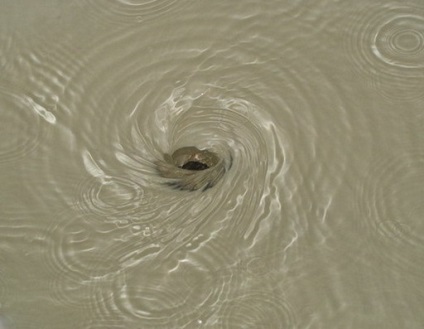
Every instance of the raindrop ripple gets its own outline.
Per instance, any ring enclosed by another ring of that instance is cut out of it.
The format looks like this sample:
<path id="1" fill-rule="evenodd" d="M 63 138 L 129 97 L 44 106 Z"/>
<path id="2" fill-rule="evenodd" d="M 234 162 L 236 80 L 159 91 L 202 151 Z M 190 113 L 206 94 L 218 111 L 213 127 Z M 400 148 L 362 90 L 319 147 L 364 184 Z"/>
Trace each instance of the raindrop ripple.
<path id="1" fill-rule="evenodd" d="M 349 56 L 348 60 L 354 63 L 358 71 L 372 78 L 375 89 L 386 97 L 399 100 L 422 98 L 424 94 L 422 86 L 424 82 L 424 11 L 422 7 L 414 6 L 388 5 L 375 5 L 352 16 L 352 23 L 348 25 L 346 39 Z"/>
<path id="2" fill-rule="evenodd" d="M 363 223 L 372 236 L 367 243 L 368 248 L 379 250 L 379 252 L 373 252 L 398 272 L 404 272 L 420 276 L 424 265 L 424 227 L 422 221 L 424 214 L 424 204 L 421 199 L 424 194 L 424 157 L 423 153 L 411 151 L 392 159 L 384 159 L 374 164 L 374 168 L 367 176 L 365 183 L 361 187 L 359 194 L 358 216 L 365 219 Z"/>

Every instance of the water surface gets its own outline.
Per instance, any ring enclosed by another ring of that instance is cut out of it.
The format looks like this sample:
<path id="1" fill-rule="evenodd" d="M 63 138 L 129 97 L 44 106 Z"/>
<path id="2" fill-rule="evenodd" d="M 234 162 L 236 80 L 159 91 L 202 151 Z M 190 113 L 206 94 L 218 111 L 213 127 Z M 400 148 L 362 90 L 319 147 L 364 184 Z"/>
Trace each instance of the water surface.
<path id="1" fill-rule="evenodd" d="M 424 201 L 424 3 L 420 1 L 244 1 L 106 0 L 50 1 L 3 2 L 0 18 L 0 328 L 86 329 L 261 328 L 422 328 L 424 323 Z M 210 150 L 231 165 L 216 184 L 207 190 L 179 191 L 157 172 L 157 164 L 166 155 L 187 146 Z"/>

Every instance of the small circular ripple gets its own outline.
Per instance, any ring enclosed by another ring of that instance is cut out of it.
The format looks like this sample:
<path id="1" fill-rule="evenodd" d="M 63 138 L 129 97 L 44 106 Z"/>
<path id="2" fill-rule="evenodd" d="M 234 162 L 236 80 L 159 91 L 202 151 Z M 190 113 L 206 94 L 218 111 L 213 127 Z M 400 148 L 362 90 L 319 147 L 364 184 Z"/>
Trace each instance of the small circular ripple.
<path id="1" fill-rule="evenodd" d="M 129 217 L 136 214 L 141 211 L 141 208 L 144 194 L 141 186 L 132 180 L 116 177 L 108 177 L 94 178 L 89 178 L 80 185 L 79 198 L 77 205 L 87 212 L 92 213 L 110 218 Z"/>
<path id="2" fill-rule="evenodd" d="M 126 238 L 127 230 L 122 230 L 113 223 L 108 223 L 99 218 L 82 214 L 65 212 L 57 215 L 58 220 L 50 227 L 47 233 L 49 247 L 45 255 L 45 260 L 52 269 L 52 275 L 55 275 L 51 281 L 51 287 L 50 291 L 53 302 L 79 308 L 85 308 L 90 297 L 88 293 L 92 282 L 102 277 L 107 276 L 113 271 L 114 264 L 105 263 L 102 258 L 103 252 L 114 240 L 121 240 Z M 129 232 L 128 235 L 133 236 Z"/>
<path id="3" fill-rule="evenodd" d="M 107 321 L 112 315 L 114 319 L 123 315 L 116 312 L 113 303 L 106 295 L 116 293 L 115 289 L 123 287 L 113 287 L 109 285 L 122 276 L 128 268 L 132 269 L 138 264 L 144 269 L 144 261 L 158 254 L 160 250 L 160 241 L 155 240 L 151 227 L 144 225 L 124 225 L 118 222 L 105 222 L 103 217 L 89 216 L 85 214 L 66 212 L 58 215 L 59 220 L 51 226 L 47 234 L 49 247 L 44 255 L 47 265 L 52 269 L 51 274 L 49 294 L 51 302 L 63 306 L 89 311 L 99 303 L 106 303 L 101 307 L 112 308 L 108 310 L 100 310 L 96 314 L 96 318 L 100 317 L 99 321 Z M 93 300 L 98 294 L 105 294 L 101 300 Z"/>
<path id="4" fill-rule="evenodd" d="M 59 216 L 64 217 L 58 220 L 49 230 L 48 235 L 52 237 L 51 248 L 48 259 L 52 261 L 52 265 L 70 277 L 87 280 L 94 275 L 106 275 L 110 269 L 107 265 L 103 270 L 97 263 L 99 255 L 101 255 L 106 246 L 110 244 L 110 239 L 105 237 L 112 235 L 119 230 L 115 224 L 102 221 L 102 218 L 97 218 L 93 216 L 88 217 L 83 214 L 64 213 Z M 96 266 L 95 272 L 93 266 Z"/>
<path id="5" fill-rule="evenodd" d="M 400 15 L 393 17 L 382 25 L 374 38 L 374 43 L 372 49 L 373 52 L 379 59 L 388 64 L 402 68 L 415 69 L 424 69 L 424 17 L 413 15 Z"/>
<path id="6" fill-rule="evenodd" d="M 0 162 L 12 161 L 24 156 L 35 149 L 39 145 L 43 138 L 44 133 L 43 124 L 39 116 L 32 106 L 31 101 L 24 95 L 20 96 L 0 87 Z"/>
<path id="7" fill-rule="evenodd" d="M 223 264 L 232 264 L 235 260 L 235 254 L 224 244 L 226 240 L 219 240 L 209 236 L 200 234 L 189 239 L 175 250 L 175 245 L 166 240 L 173 240 L 175 236 L 167 237 L 165 241 L 153 233 L 151 236 L 144 236 L 116 241 L 103 251 L 99 258 L 110 266 L 110 271 L 108 275 L 98 277 L 90 286 L 90 309 L 93 317 L 102 323 L 111 319 L 122 318 L 122 323 L 137 323 L 145 328 L 169 328 L 174 327 L 183 328 L 195 319 L 206 321 L 214 311 L 218 302 L 228 289 L 228 283 L 233 277 L 223 268 Z M 177 237 L 183 234 L 177 232 Z"/>
<path id="8" fill-rule="evenodd" d="M 225 289 L 226 284 L 224 278 L 197 263 L 192 263 L 188 261 L 180 262 L 177 268 L 170 270 L 166 263 L 160 264 L 148 260 L 134 266 L 126 267 L 123 271 L 116 275 L 112 281 L 99 283 L 92 294 L 93 298 L 92 307 L 96 317 L 101 321 L 116 316 L 122 316 L 124 324 L 136 322 L 144 328 L 182 328 L 193 320 L 208 317 L 209 310 L 216 305 Z"/>
<path id="9" fill-rule="evenodd" d="M 156 256 L 162 249 L 163 244 L 158 233 L 153 230 L 152 226 L 139 223 L 124 222 L 121 220 L 105 221 L 103 216 L 96 216 L 78 212 L 72 213 L 68 211 L 57 215 L 58 219 L 49 229 L 47 233 L 48 249 L 44 256 L 48 266 L 52 269 L 52 277 L 50 285 L 50 292 L 52 301 L 58 304 L 81 309 L 87 309 L 92 302 L 91 292 L 102 284 L 112 282 L 125 270 L 138 264 L 142 265 L 144 260 Z"/>
<path id="10" fill-rule="evenodd" d="M 78 2 L 84 11 L 93 17 L 98 21 L 106 20 L 115 23 L 122 23 L 129 24 L 140 23 L 144 21 L 164 14 L 177 6 L 181 6 L 184 2 L 175 0 L 108 0 L 100 2 L 93 0 L 81 1 Z"/>
<path id="11" fill-rule="evenodd" d="M 289 303 L 285 300 L 283 296 L 275 296 L 272 292 L 266 293 L 263 291 L 251 292 L 226 300 L 223 304 L 219 313 L 220 328 L 226 329 L 251 328 L 265 329 L 266 328 L 292 328 L 296 327 L 296 317 Z"/>
<path id="12" fill-rule="evenodd" d="M 347 31 L 347 37 L 349 53 L 349 59 L 355 63 L 358 70 L 371 77 L 375 88 L 385 96 L 400 99 L 410 99 L 423 97 L 424 91 L 420 86 L 424 83 L 424 11 L 421 7 L 384 5 L 386 6 L 374 6 L 358 13 Z"/>
<path id="13" fill-rule="evenodd" d="M 424 154 L 417 152 L 411 152 L 392 159 L 385 159 L 375 164 L 373 169 L 367 176 L 366 183 L 362 186 L 359 196 L 359 216 L 364 219 L 363 225 L 369 230 L 371 237 L 367 244 L 368 248 L 376 249 L 375 254 L 382 258 L 398 271 L 420 275 L 424 266 L 424 227 L 422 220 L 424 213 L 424 205 L 422 196 L 424 195 Z"/>

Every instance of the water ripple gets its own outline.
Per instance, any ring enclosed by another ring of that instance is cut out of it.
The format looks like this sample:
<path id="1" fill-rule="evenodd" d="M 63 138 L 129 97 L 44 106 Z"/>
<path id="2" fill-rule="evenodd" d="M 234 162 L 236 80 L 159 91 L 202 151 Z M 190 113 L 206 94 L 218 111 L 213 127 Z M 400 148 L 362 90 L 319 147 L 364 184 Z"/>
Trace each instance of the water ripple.
<path id="1" fill-rule="evenodd" d="M 81 50 L 72 43 L 70 36 L 51 36 L 48 38 L 43 35 L 30 39 L 24 39 L 19 35 L 14 38 L 13 51 L 8 57 L 8 71 L 5 77 L 10 85 L 15 86 L 21 90 L 25 90 L 27 95 L 33 99 L 34 101 L 54 114 L 59 112 L 65 108 L 60 107 L 65 94 L 76 93 L 68 88 L 68 84 L 70 80 L 84 65 L 79 54 Z"/>
<path id="2" fill-rule="evenodd" d="M 5 270 L 0 270 L 0 300 L 5 300 L 6 291 L 7 283 L 6 285 L 5 274 L 2 272 Z M 1 264 L 5 264 L 4 257 L 1 257 L 0 260 L 3 263 Z M 0 305 L 0 311 L 3 307 L 2 303 L 1 302 Z M 4 250 L 2 245 L 0 245 L 0 250 Z"/>
<path id="3" fill-rule="evenodd" d="M 0 68 L 4 77 L 9 70 L 10 68 L 10 59 L 13 58 L 14 54 L 15 41 L 15 37 L 13 34 L 3 33 L 0 36 L 0 42 L 2 45 L 2 47 L 0 47 Z M 2 30 L 3 31 L 3 27 Z"/>
<path id="4" fill-rule="evenodd" d="M 272 116 L 260 111 L 272 105 L 251 92 L 256 87 L 244 84 L 232 69 L 234 60 L 247 67 L 242 73 L 250 80 L 255 77 L 249 74 L 248 67 L 255 59 L 256 54 L 247 52 L 233 53 L 231 43 L 216 52 L 193 50 L 201 40 L 197 37 L 183 41 L 180 52 L 170 51 L 168 39 L 160 42 L 152 38 L 150 51 L 140 54 L 134 41 L 141 32 L 131 30 L 103 40 L 89 60 L 93 75 L 75 77 L 75 83 L 83 87 L 86 92 L 82 95 L 79 103 L 82 108 L 86 108 L 85 116 L 74 116 L 74 125 L 80 128 L 79 143 L 84 150 L 83 157 L 86 171 L 98 180 L 78 191 L 77 200 L 91 200 L 95 212 L 99 210 L 98 197 L 97 189 L 107 187 L 104 177 L 126 177 L 128 185 L 137 186 L 149 200 L 144 206 L 154 211 L 142 211 L 139 218 L 143 218 L 145 223 L 159 216 L 161 220 L 156 220 L 157 229 L 168 225 L 174 228 L 196 214 L 196 222 L 201 223 L 218 216 L 223 219 L 215 223 L 213 231 L 222 229 L 222 223 L 232 216 L 234 223 L 246 238 L 254 236 L 258 226 L 245 221 L 236 220 L 254 209 L 263 196 L 262 190 L 269 174 L 274 181 L 282 174 L 285 161 L 280 154 L 286 148 L 280 137 L 281 128 L 274 125 Z M 209 194 L 178 194 L 164 185 L 167 181 L 158 175 L 154 163 L 163 160 L 164 153 L 170 153 L 177 148 L 190 145 L 210 149 L 229 163 L 233 160 L 233 167 Z M 92 124 L 100 121 L 91 107 L 103 108 L 102 124 Z M 214 68 L 213 58 L 218 55 L 226 62 L 224 66 Z M 181 66 L 169 65 L 169 58 L 180 60 Z M 107 60 L 99 60 L 99 55 L 109 53 Z M 255 191 L 248 189 L 253 185 L 258 186 Z M 192 209 L 187 214 L 187 205 L 192 205 Z M 267 86 L 258 85 L 263 91 Z M 159 200 L 157 194 L 163 195 Z M 158 70 L 163 74 L 156 74 Z"/>
<path id="5" fill-rule="evenodd" d="M 424 254 L 424 227 L 421 220 L 424 215 L 424 205 L 422 201 L 424 181 L 424 157 L 423 153 L 411 151 L 394 158 L 382 160 L 374 164 L 374 168 L 368 174 L 359 192 L 359 206 L 360 216 L 365 218 L 363 224 L 370 233 L 371 238 L 367 244 L 368 248 L 380 251 L 372 253 L 387 262 L 398 271 L 414 274 L 421 276 L 421 270 L 424 265 L 422 261 Z"/>
<path id="6" fill-rule="evenodd" d="M 4 88 L 0 88 L 0 120 L 1 124 L 0 135 L 0 162 L 11 161 L 24 156 L 35 149 L 42 141 L 46 131 L 40 118 L 43 118 L 50 122 L 54 121 L 53 117 L 47 112 L 41 112 L 34 107 L 33 100 L 24 95 L 18 95 Z"/>
<path id="7" fill-rule="evenodd" d="M 154 18 L 164 14 L 176 7 L 180 7 L 183 5 L 183 1 L 169 0 L 110 0 L 99 2 L 95 0 L 90 0 L 88 1 L 80 1 L 76 3 L 81 6 L 85 13 L 89 15 L 98 22 L 107 21 L 114 23 L 125 24 L 134 24 L 143 22 L 146 20 Z"/>
<path id="8" fill-rule="evenodd" d="M 346 148 L 352 141 L 348 104 L 343 98 L 324 96 L 341 94 L 337 88 L 340 83 L 329 78 L 312 62 L 290 47 L 274 45 L 271 39 L 255 38 L 241 28 L 237 43 L 223 35 L 229 27 L 224 24 L 214 24 L 216 38 L 207 38 L 210 32 L 202 29 L 184 38 L 183 27 L 192 24 L 199 25 L 197 16 L 186 16 L 184 24 L 165 28 L 161 41 L 148 32 L 155 26 L 118 30 L 97 43 L 85 61 L 90 68 L 91 75 L 79 73 L 70 85 L 77 85 L 84 91 L 73 106 L 73 111 L 84 111 L 84 115 L 72 115 L 72 126 L 78 127 L 78 142 L 83 152 L 86 170 L 97 180 L 95 189 L 84 183 L 86 190 L 80 188 L 75 199 L 95 201 L 103 177 L 123 177 L 140 188 L 149 202 L 144 202 L 138 220 L 145 225 L 149 224 L 156 238 L 178 237 L 178 241 L 186 241 L 190 235 L 205 234 L 205 229 L 236 239 L 247 248 L 264 238 L 272 249 L 281 244 L 284 249 L 305 232 L 318 211 L 327 207 L 332 193 L 340 183 L 347 161 Z M 232 166 L 217 186 L 204 193 L 178 193 L 166 186 L 167 180 L 158 175 L 154 164 L 179 147 L 190 146 L 210 149 L 229 162 L 232 158 Z M 274 230 L 275 226 L 285 227 L 272 220 L 284 218 L 295 223 L 287 230 Z M 311 197 L 315 199 L 318 210 L 305 207 L 305 202 L 312 203 Z M 146 51 L 140 52 L 137 41 L 142 35 Z M 327 129 L 328 114 L 334 119 L 331 129 Z M 297 74 L 306 69 L 312 79 Z M 293 150 L 294 143 L 304 145 L 303 149 Z M 98 117 L 98 108 L 102 109 L 102 117 Z M 128 220 L 123 211 L 121 220 Z M 317 103 L 323 111 L 316 111 Z"/>
<path id="9" fill-rule="evenodd" d="M 136 266 L 128 267 L 121 273 L 108 282 L 99 282 L 93 294 L 93 301 L 92 308 L 98 318 L 103 321 L 114 314 L 125 317 L 124 323 L 142 323 L 144 328 L 183 328 L 194 319 L 208 318 L 210 310 L 219 300 L 226 286 L 224 278 L 197 263 L 181 262 L 177 268 L 171 269 L 167 266 L 166 262 L 162 264 L 148 261 Z"/>
<path id="10" fill-rule="evenodd" d="M 67 282 L 71 294 L 62 294 L 63 289 L 57 289 L 56 299 L 75 308 L 74 302 L 80 300 L 80 304 L 89 309 L 92 313 L 91 318 L 95 318 L 101 323 L 105 323 L 112 319 L 121 318 L 127 327 L 132 323 L 142 323 L 145 328 L 158 328 L 183 327 L 192 322 L 193 318 L 204 322 L 214 313 L 219 300 L 225 297 L 225 293 L 228 289 L 228 283 L 232 278 L 231 271 L 222 266 L 235 262 L 237 250 L 228 250 L 224 241 L 210 236 L 202 235 L 192 236 L 176 249 L 172 241 L 186 235 L 181 232 L 162 238 L 150 230 L 140 235 L 130 235 L 128 230 L 121 228 L 121 233 L 127 231 L 128 235 L 114 238 L 102 252 L 96 256 L 99 262 L 108 264 L 110 270 L 98 272 L 96 265 L 91 266 L 91 280 L 85 280 L 78 286 L 73 278 L 74 283 L 62 279 L 59 283 Z M 91 295 L 90 302 L 85 298 Z"/>
<path id="11" fill-rule="evenodd" d="M 398 15 L 385 23 L 378 32 L 375 38 L 372 49 L 375 55 L 387 64 L 400 67 L 414 69 L 420 69 L 424 68 L 424 17 L 413 15 Z"/>
<path id="12" fill-rule="evenodd" d="M 292 328 L 296 327 L 296 319 L 295 312 L 287 301 L 280 295 L 276 296 L 272 292 L 266 293 L 263 291 L 249 291 L 248 293 L 240 295 L 228 300 L 222 305 L 219 317 L 220 328 L 230 329 L 245 328 Z"/>
<path id="13" fill-rule="evenodd" d="M 130 216 L 141 211 L 141 208 L 143 200 L 143 190 L 140 185 L 131 180 L 117 177 L 104 177 L 101 179 L 97 178 L 85 180 L 80 187 L 79 195 L 80 199 L 77 203 L 78 206 L 90 213 L 94 213 L 111 218 Z"/>
<path id="14" fill-rule="evenodd" d="M 68 37 L 61 36 L 61 40 L 56 43 L 42 36 L 30 40 L 24 39 L 19 34 L 7 46 L 11 51 L 5 51 L 6 63 L 3 78 L 8 87 L 0 86 L 1 123 L 10 123 L 1 128 L 0 161 L 13 159 L 27 153 L 36 147 L 45 137 L 46 132 L 54 131 L 46 126 L 61 126 L 63 117 L 69 112 L 65 104 L 72 104 L 72 100 L 76 93 L 74 89 L 68 88 L 68 83 L 72 76 L 78 72 L 83 64 L 78 60 L 77 50 L 70 45 Z M 17 94 L 13 90 L 20 90 L 22 94 Z"/>
<path id="15" fill-rule="evenodd" d="M 387 4 L 383 6 L 379 5 L 373 6 L 352 16 L 354 17 L 351 24 L 346 31 L 347 35 L 346 39 L 349 52 L 349 60 L 354 62 L 357 68 L 361 73 L 371 77 L 375 89 L 387 97 L 399 99 L 412 99 L 424 96 L 423 90 L 419 86 L 424 83 L 424 12 L 421 7 L 409 6 L 396 6 Z"/>
<path id="16" fill-rule="evenodd" d="M 228 281 L 233 277 L 230 270 L 219 276 L 221 269 L 232 269 L 243 255 L 247 271 L 256 277 L 267 278 L 262 267 L 271 265 L 275 273 L 285 266 L 286 253 L 299 250 L 296 246 L 310 228 L 320 226 L 332 195 L 339 185 L 348 160 L 345 150 L 352 142 L 348 103 L 338 95 L 338 81 L 331 80 L 311 61 L 290 46 L 293 37 L 291 31 L 287 32 L 287 43 L 275 44 L 274 40 L 255 36 L 238 21 L 210 17 L 209 25 L 193 13 L 170 27 L 156 23 L 122 28 L 95 42 L 91 51 L 81 59 L 91 70 L 74 72 L 67 89 L 76 93 L 60 105 L 69 116 L 69 130 L 74 132 L 76 157 L 84 177 L 72 194 L 73 202 L 85 215 L 66 215 L 51 228 L 51 233 L 60 242 L 53 246 L 49 257 L 54 268 L 65 273 L 70 282 L 84 282 L 91 290 L 90 310 L 101 323 L 120 316 L 130 322 L 137 321 L 153 328 L 185 327 L 195 318 L 206 323 L 218 302 L 228 293 Z M 209 149 L 232 166 L 214 187 L 205 191 L 184 192 L 169 188 L 167 179 L 158 174 L 155 164 L 177 149 L 186 146 Z M 293 323 L 287 304 L 254 293 L 233 297 L 238 301 L 263 302 L 271 307 L 270 320 Z M 66 290 L 59 287 L 55 298 L 71 305 L 80 292 L 76 291 L 70 300 L 59 296 Z M 227 304 L 227 325 L 233 325 L 232 314 L 237 311 Z M 184 33 L 187 26 L 208 26 L 188 35 Z M 233 24 L 239 27 L 237 37 L 226 37 Z M 62 176 L 52 177 L 58 187 L 63 183 Z M 259 307 L 255 312 L 260 317 L 267 312 Z M 162 30 L 160 39 L 151 31 Z M 332 127 L 328 129 L 328 116 L 332 117 Z M 264 255 L 268 256 L 263 263 L 257 261 Z M 295 150 L 294 144 L 304 146 Z"/>
<path id="17" fill-rule="evenodd" d="M 51 226 L 46 234 L 48 243 L 48 250 L 44 255 L 44 259 L 52 274 L 61 273 L 51 279 L 49 292 L 51 301 L 56 304 L 87 311 L 92 299 L 92 291 L 98 282 L 108 282 L 121 272 L 126 265 L 132 262 L 127 260 L 132 256 L 127 248 L 121 247 L 128 244 L 140 255 L 146 256 L 149 252 L 149 248 L 154 249 L 151 245 L 151 239 L 149 239 L 148 228 L 142 231 L 139 225 L 120 224 L 115 221 L 104 221 L 103 217 L 89 216 L 83 213 L 66 211 L 58 214 L 58 220 Z"/>
<path id="18" fill-rule="evenodd" d="M 108 237 L 112 236 L 115 239 L 122 238 L 120 229 L 113 223 L 105 222 L 94 216 L 89 217 L 76 213 L 69 212 L 58 214 L 58 219 L 49 229 L 47 235 L 51 238 L 49 251 L 46 257 L 47 261 L 54 270 L 63 273 L 67 277 L 80 282 L 86 281 L 87 282 L 97 276 L 106 275 L 110 270 L 110 265 L 101 262 L 99 257 L 111 241 Z"/>

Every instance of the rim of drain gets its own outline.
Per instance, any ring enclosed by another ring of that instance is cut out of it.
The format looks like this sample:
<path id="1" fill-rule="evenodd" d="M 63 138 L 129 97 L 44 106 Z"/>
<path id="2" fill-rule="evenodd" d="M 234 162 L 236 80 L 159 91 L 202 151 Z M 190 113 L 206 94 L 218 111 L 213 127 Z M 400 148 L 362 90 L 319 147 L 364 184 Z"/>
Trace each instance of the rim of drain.
<path id="1" fill-rule="evenodd" d="M 214 166 L 218 163 L 220 159 L 215 153 L 205 149 L 201 150 L 192 146 L 184 147 L 177 150 L 173 153 L 171 157 L 174 164 L 179 167 L 188 170 L 204 170 L 210 168 Z"/>
<path id="2" fill-rule="evenodd" d="M 200 189 L 205 190 L 212 187 L 216 184 L 226 171 L 225 161 L 218 156 L 215 152 L 205 149 L 199 149 L 193 146 L 179 148 L 171 154 L 173 155 L 165 154 L 164 157 L 164 161 L 159 161 L 156 163 L 158 172 L 162 177 L 175 179 L 167 184 L 181 190 L 188 190 L 192 191 Z"/>

